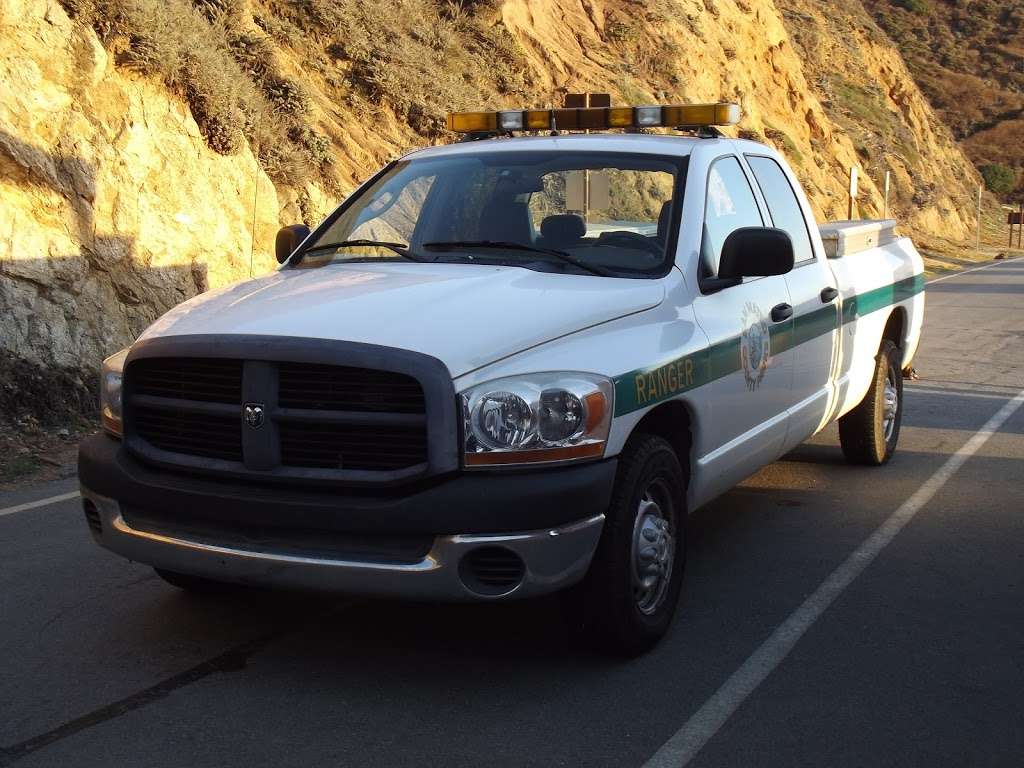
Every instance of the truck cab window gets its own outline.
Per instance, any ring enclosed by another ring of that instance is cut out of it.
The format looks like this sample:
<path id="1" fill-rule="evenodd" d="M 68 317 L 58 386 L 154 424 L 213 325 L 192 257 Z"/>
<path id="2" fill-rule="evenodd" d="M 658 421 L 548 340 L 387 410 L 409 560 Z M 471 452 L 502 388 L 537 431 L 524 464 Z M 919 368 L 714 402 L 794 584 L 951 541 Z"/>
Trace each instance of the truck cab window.
<path id="1" fill-rule="evenodd" d="M 346 239 L 361 239 L 409 243 L 429 192 L 436 177 L 431 175 L 415 177 L 408 181 L 404 186 L 388 185 L 378 193 L 360 213 L 358 221 L 350 234 L 345 235 Z M 335 236 L 329 233 L 328 237 Z"/>
<path id="2" fill-rule="evenodd" d="M 815 258 L 804 216 L 792 187 L 778 163 L 771 158 L 759 156 L 747 156 L 747 160 L 753 172 L 755 179 L 763 194 L 775 227 L 785 230 L 790 235 L 794 250 L 794 260 L 796 264 L 804 263 Z"/>
<path id="3" fill-rule="evenodd" d="M 471 152 L 446 157 L 399 160 L 377 180 L 348 199 L 292 267 L 318 267 L 345 261 L 377 259 L 512 265 L 542 271 L 567 271 L 600 276 L 653 277 L 665 273 L 674 259 L 674 217 L 678 211 L 688 158 L 637 153 L 545 151 Z M 396 243 L 406 252 L 393 250 Z"/>
<path id="4" fill-rule="evenodd" d="M 712 165 L 708 178 L 704 226 L 701 254 L 701 272 L 703 276 L 716 276 L 723 246 L 728 235 L 739 228 L 765 226 L 752 190 L 737 158 L 731 156 L 719 159 Z"/>

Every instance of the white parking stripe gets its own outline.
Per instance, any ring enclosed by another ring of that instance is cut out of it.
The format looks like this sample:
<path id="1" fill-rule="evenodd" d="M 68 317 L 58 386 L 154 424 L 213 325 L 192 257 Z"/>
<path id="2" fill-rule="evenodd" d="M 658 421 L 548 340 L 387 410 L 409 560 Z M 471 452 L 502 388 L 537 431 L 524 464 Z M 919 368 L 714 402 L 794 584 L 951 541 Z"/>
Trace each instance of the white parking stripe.
<path id="1" fill-rule="evenodd" d="M 964 274 L 981 270 L 996 266 L 1000 266 L 1021 261 L 1024 257 L 1017 257 L 1017 258 L 1006 260 L 1002 260 L 965 270 L 962 270 L 955 273 L 928 280 L 925 286 L 938 282 L 960 276 Z"/>
<path id="2" fill-rule="evenodd" d="M 780 664 L 804 634 L 836 599 L 871 563 L 879 554 L 962 466 L 1024 403 L 1024 389 L 1005 405 L 954 454 L 905 502 L 834 571 L 819 586 L 771 635 L 689 720 L 644 764 L 644 768 L 680 768 L 688 764 L 740 706 Z"/>
<path id="3" fill-rule="evenodd" d="M 9 515 L 77 498 L 81 494 L 77 491 L 67 493 L 9 507 L 0 510 L 0 517 Z"/>
<path id="4" fill-rule="evenodd" d="M 912 392 L 923 395 L 942 395 L 960 398 L 967 398 L 990 399 L 1005 401 L 1007 393 L 985 392 L 966 392 L 917 386 L 905 385 L 905 391 Z"/>

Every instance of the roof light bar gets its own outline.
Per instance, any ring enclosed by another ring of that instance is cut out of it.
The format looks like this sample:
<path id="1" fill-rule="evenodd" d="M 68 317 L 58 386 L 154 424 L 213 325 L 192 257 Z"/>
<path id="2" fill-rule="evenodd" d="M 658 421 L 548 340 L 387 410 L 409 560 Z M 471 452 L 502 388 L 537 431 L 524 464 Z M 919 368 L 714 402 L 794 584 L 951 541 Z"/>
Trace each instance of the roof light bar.
<path id="1" fill-rule="evenodd" d="M 665 127 L 693 128 L 735 125 L 740 121 L 741 113 L 739 105 L 730 103 L 673 105 L 657 106 L 593 107 L 534 110 L 504 110 L 496 112 L 464 112 L 450 113 L 447 117 L 447 128 L 452 131 L 466 134 L 558 129 L 563 130 L 599 130 L 607 128 L 632 128 Z"/>
<path id="2" fill-rule="evenodd" d="M 638 106 L 634 108 L 634 121 L 637 126 L 646 127 L 662 126 L 662 107 L 656 106 Z"/>
<path id="3" fill-rule="evenodd" d="M 524 113 L 521 111 L 503 111 L 498 113 L 498 125 L 501 130 L 506 131 L 518 131 L 524 129 Z"/>

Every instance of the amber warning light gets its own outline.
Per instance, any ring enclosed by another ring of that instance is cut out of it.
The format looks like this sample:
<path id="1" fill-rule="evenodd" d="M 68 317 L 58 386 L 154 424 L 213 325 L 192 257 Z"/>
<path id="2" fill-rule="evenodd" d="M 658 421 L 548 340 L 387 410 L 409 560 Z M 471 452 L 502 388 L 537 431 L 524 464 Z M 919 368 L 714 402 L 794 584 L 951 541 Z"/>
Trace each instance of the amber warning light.
<path id="1" fill-rule="evenodd" d="M 521 131 L 552 130 L 599 130 L 611 128 L 645 128 L 652 127 L 695 128 L 736 125 L 741 117 L 739 105 L 730 103 L 647 106 L 588 107 L 534 110 L 509 110 L 486 112 L 464 112 L 450 113 L 447 117 L 448 130 L 460 133 L 503 133 Z"/>

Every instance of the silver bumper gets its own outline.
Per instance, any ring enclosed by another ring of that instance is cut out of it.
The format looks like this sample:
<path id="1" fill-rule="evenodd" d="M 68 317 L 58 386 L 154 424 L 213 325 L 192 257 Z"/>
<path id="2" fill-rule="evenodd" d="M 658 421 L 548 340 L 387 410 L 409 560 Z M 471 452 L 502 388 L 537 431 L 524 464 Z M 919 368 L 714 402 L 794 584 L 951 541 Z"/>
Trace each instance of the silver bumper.
<path id="1" fill-rule="evenodd" d="M 100 532 L 92 531 L 96 541 L 102 546 L 126 558 L 160 568 L 220 581 L 301 589 L 327 590 L 355 594 L 449 600 L 486 600 L 527 597 L 558 591 L 580 581 L 587 572 L 603 528 L 604 514 L 553 529 L 502 534 L 437 536 L 428 554 L 417 562 L 386 562 L 304 557 L 289 553 L 236 548 L 225 543 L 180 538 L 132 529 L 122 515 L 118 502 L 81 487 L 83 501 L 94 504 L 100 520 Z M 508 590 L 490 595 L 469 587 L 459 568 L 464 556 L 484 546 L 502 548 L 518 555 L 523 564 L 522 578 Z"/>

